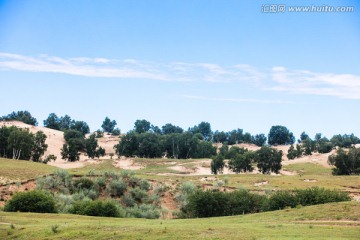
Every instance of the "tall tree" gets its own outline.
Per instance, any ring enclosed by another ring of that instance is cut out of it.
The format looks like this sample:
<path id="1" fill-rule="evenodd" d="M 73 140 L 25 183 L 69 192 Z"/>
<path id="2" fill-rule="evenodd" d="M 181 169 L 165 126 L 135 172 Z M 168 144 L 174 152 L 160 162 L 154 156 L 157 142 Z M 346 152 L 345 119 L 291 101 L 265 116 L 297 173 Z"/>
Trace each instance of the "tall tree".
<path id="1" fill-rule="evenodd" d="M 45 143 L 47 138 L 46 135 L 41 131 L 39 131 L 35 134 L 34 139 L 34 144 L 32 150 L 32 157 L 31 157 L 34 162 L 40 162 L 41 160 L 41 158 L 44 154 L 48 147 L 49 146 Z"/>
<path id="2" fill-rule="evenodd" d="M 71 125 L 71 129 L 76 130 L 80 132 L 84 135 L 90 132 L 90 129 L 87 123 L 83 121 L 74 121 Z"/>
<path id="3" fill-rule="evenodd" d="M 33 147 L 33 134 L 32 134 L 28 132 L 30 131 L 17 128 L 13 128 L 10 133 L 8 140 L 8 148 L 11 149 L 12 153 L 12 158 L 15 159 L 29 160 L 31 156 L 31 152 Z"/>
<path id="4" fill-rule="evenodd" d="M 61 128 L 59 123 L 59 119 L 57 115 L 54 113 L 50 113 L 47 119 L 43 121 L 44 126 L 51 129 L 60 130 Z"/>
<path id="5" fill-rule="evenodd" d="M 134 128 L 135 132 L 140 133 L 144 133 L 149 131 L 151 127 L 151 123 L 148 121 L 144 119 L 142 120 L 136 120 L 134 126 Z"/>
<path id="6" fill-rule="evenodd" d="M 204 140 L 209 141 L 212 139 L 212 132 L 210 123 L 206 122 L 202 121 L 204 122 L 199 123 L 198 125 L 193 127 L 194 128 L 190 128 L 190 131 L 195 134 L 198 133 L 199 133 L 203 136 Z"/>
<path id="7" fill-rule="evenodd" d="M 279 151 L 273 148 L 267 147 L 268 146 L 264 146 L 262 147 L 256 151 L 256 160 L 258 169 L 264 174 L 269 174 L 272 172 L 277 173 L 281 170 L 282 164 L 281 166 L 282 155 L 282 151 Z"/>
<path id="8" fill-rule="evenodd" d="M 174 125 L 170 123 L 168 123 L 163 126 L 162 127 L 162 134 L 166 134 L 179 133 L 183 133 L 183 129 L 180 127 Z"/>
<path id="9" fill-rule="evenodd" d="M 30 112 L 26 111 L 20 111 L 16 112 L 13 112 L 0 118 L 0 120 L 7 121 L 15 120 L 20 121 L 27 124 L 37 126 L 38 123 L 36 118 L 33 117 Z"/>
<path id="10" fill-rule="evenodd" d="M 289 131 L 286 127 L 282 126 L 272 126 L 268 135 L 268 141 L 269 145 L 282 145 L 293 144 L 295 141 L 295 137 L 294 137 L 292 132 Z"/>
<path id="11" fill-rule="evenodd" d="M 103 128 L 104 132 L 107 132 L 112 133 L 112 132 L 115 128 L 115 127 L 117 124 L 115 120 L 110 120 L 110 118 L 106 117 L 101 127 Z"/>
<path id="12" fill-rule="evenodd" d="M 211 173 L 215 174 L 216 176 L 219 173 L 223 173 L 223 170 L 225 166 L 224 157 L 223 155 L 218 154 L 212 158 L 211 167 Z"/>

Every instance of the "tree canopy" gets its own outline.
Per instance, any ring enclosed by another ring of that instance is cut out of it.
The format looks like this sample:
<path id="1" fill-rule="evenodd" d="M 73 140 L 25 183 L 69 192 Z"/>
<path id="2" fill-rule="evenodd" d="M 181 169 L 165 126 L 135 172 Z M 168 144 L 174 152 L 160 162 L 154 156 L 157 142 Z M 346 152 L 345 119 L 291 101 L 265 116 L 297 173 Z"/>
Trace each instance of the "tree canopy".
<path id="1" fill-rule="evenodd" d="M 293 144 L 295 141 L 295 137 L 294 137 L 292 132 L 289 131 L 286 127 L 277 125 L 279 126 L 272 126 L 268 135 L 268 141 L 269 145 L 282 145 Z"/>
<path id="2" fill-rule="evenodd" d="M 31 113 L 25 110 L 26 111 L 21 111 L 13 112 L 0 118 L 1 121 L 8 121 L 15 120 L 20 121 L 27 124 L 37 126 L 38 123 L 36 118 L 31 115 Z"/>

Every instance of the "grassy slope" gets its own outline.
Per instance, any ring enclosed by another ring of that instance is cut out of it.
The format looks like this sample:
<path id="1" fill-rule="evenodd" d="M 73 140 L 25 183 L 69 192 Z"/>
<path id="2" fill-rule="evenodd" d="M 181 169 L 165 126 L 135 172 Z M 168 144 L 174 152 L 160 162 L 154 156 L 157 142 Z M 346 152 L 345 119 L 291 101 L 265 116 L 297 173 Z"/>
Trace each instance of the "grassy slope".
<path id="1" fill-rule="evenodd" d="M 202 219 L 167 220 L 123 219 L 88 217 L 84 216 L 52 214 L 18 213 L 8 213 L 0 212 L 0 239 L 358 239 L 360 232 L 360 204 L 355 202 L 345 202 L 306 207 L 298 209 L 292 209 L 240 216 Z M 51 227 L 59 224 L 59 233 L 53 233 Z M 14 224 L 16 228 L 12 229 L 10 224 Z"/>
<path id="2" fill-rule="evenodd" d="M 6 182 L 4 182 L 0 181 L 2 183 L 17 181 L 22 181 L 35 178 L 38 176 L 52 173 L 57 168 L 45 164 L 32 162 L 28 161 L 19 160 L 7 159 L 0 158 L 0 177 L 5 178 Z"/>

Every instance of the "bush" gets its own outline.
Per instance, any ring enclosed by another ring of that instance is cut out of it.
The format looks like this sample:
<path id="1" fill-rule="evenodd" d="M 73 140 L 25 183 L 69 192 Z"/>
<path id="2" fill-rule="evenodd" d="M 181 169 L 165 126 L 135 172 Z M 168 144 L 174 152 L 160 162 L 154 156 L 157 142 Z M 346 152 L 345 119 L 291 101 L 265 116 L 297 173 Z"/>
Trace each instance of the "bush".
<path id="1" fill-rule="evenodd" d="M 88 189 L 88 190 L 92 188 L 93 188 L 94 184 L 94 183 L 91 179 L 87 178 L 83 178 L 85 177 L 78 179 L 74 181 L 74 186 L 78 189 Z"/>
<path id="2" fill-rule="evenodd" d="M 126 209 L 128 218 L 129 217 L 142 218 L 152 219 L 156 219 L 160 217 L 160 212 L 155 206 L 147 204 L 143 204 L 139 206 L 136 205 L 132 208 L 130 208 Z"/>
<path id="3" fill-rule="evenodd" d="M 134 188 L 130 190 L 130 192 L 133 198 L 138 202 L 145 202 L 147 197 L 147 192 L 137 187 L 138 188 Z"/>
<path id="4" fill-rule="evenodd" d="M 114 201 L 102 201 L 99 200 L 95 201 L 79 201 L 74 203 L 74 205 L 70 208 L 69 212 L 73 214 L 85 215 L 92 216 L 113 217 L 124 217 L 124 210 Z"/>
<path id="5" fill-rule="evenodd" d="M 127 185 L 123 180 L 124 179 L 120 178 L 116 180 L 111 182 L 109 186 L 110 187 L 110 191 L 111 195 L 120 197 L 120 196 L 124 195 L 123 194 L 126 190 L 128 186 Z"/>
<path id="6" fill-rule="evenodd" d="M 284 209 L 284 208 L 289 207 L 293 208 L 297 206 L 299 204 L 297 196 L 295 194 L 288 191 L 279 191 L 274 193 L 269 197 L 269 198 L 266 204 L 266 205 L 263 206 L 263 210 L 268 211 Z"/>
<path id="7" fill-rule="evenodd" d="M 256 213 L 261 211 L 263 203 L 266 201 L 266 196 L 264 196 L 257 194 L 252 193 L 247 190 L 237 190 L 237 191 L 226 193 L 225 194 L 229 200 L 229 207 L 226 212 L 226 215 L 235 215 L 251 213 Z"/>
<path id="8" fill-rule="evenodd" d="M 333 174 L 336 175 L 359 175 L 360 173 L 360 148 L 355 148 L 348 150 L 350 151 L 345 151 L 345 150 L 341 148 L 337 150 L 336 155 L 332 154 L 334 155 L 329 156 L 328 160 L 329 164 L 336 166 L 333 170 Z"/>
<path id="9" fill-rule="evenodd" d="M 129 207 L 133 207 L 136 203 L 136 202 L 132 196 L 133 195 L 129 193 L 125 193 L 122 197 L 121 200 L 122 198 L 122 203 L 126 205 L 125 206 Z"/>
<path id="10" fill-rule="evenodd" d="M 5 204 L 4 211 L 10 212 L 14 212 L 18 211 L 23 212 L 27 212 L 50 213 L 55 213 L 56 211 L 55 202 L 53 197 L 43 192 L 38 190 L 26 192 L 21 192 L 17 193 Z"/>
<path id="11" fill-rule="evenodd" d="M 347 193 L 346 192 L 342 192 L 339 190 L 334 189 L 334 190 L 316 187 L 306 189 L 296 190 L 296 196 L 300 205 L 304 206 L 322 204 L 332 202 L 350 201 L 351 199 Z"/>

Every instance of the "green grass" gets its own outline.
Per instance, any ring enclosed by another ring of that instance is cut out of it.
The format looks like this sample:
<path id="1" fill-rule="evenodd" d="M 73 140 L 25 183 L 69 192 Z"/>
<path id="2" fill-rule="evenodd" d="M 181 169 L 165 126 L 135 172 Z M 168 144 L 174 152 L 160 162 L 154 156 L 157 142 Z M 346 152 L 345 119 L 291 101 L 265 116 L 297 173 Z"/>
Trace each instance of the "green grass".
<path id="1" fill-rule="evenodd" d="M 20 160 L 6 159 L 0 158 L 0 177 L 6 179 L 1 180 L 0 178 L 0 183 L 12 182 L 17 181 L 24 181 L 30 179 L 36 178 L 38 176 L 49 174 L 53 172 L 57 168 L 41 163 L 37 163 L 28 161 Z"/>
<path id="2" fill-rule="evenodd" d="M 130 219 L 103 218 L 71 215 L 53 214 L 18 213 L 8 213 L 0 212 L 0 239 L 358 239 L 360 232 L 360 204 L 355 202 L 348 202 L 344 203 L 336 203 L 270 212 L 238 216 L 200 219 L 162 220 Z M 51 230 L 58 224 L 57 233 Z"/>

